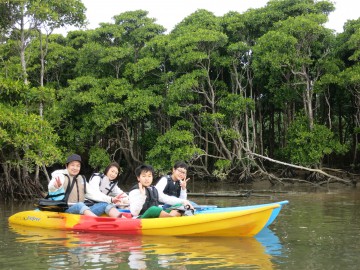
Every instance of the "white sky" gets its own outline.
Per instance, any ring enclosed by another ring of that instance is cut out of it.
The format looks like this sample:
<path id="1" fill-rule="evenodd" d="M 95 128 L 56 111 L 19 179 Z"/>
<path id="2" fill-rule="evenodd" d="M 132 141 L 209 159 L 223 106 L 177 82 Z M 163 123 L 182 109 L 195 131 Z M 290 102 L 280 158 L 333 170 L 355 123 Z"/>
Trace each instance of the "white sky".
<path id="1" fill-rule="evenodd" d="M 198 9 L 205 9 L 213 13 L 217 16 L 221 16 L 230 11 L 235 11 L 242 13 L 251 8 L 257 8 L 265 6 L 268 0 L 82 0 L 87 9 L 86 15 L 89 22 L 88 29 L 93 29 L 99 27 L 99 23 L 104 22 L 114 23 L 113 15 L 118 15 L 126 11 L 132 11 L 141 9 L 149 12 L 148 17 L 155 18 L 157 23 L 165 27 L 168 32 L 172 30 L 176 24 L 180 22 L 186 17 L 194 12 Z M 329 15 L 329 21 L 325 26 L 332 29 L 339 33 L 343 31 L 343 26 L 346 21 L 350 19 L 356 19 L 360 17 L 358 6 L 359 0 L 332 0 L 335 4 L 336 10 Z M 56 31 L 65 34 L 67 30 L 73 30 L 71 28 Z"/>

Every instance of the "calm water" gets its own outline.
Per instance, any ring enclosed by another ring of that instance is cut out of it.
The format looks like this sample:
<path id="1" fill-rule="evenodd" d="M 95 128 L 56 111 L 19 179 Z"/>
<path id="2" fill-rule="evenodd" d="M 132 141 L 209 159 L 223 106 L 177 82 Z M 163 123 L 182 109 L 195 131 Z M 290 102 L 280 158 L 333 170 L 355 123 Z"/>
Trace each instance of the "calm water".
<path id="1" fill-rule="evenodd" d="M 290 191 L 246 198 L 191 198 L 201 204 L 216 204 L 220 206 L 244 205 L 289 200 L 289 204 L 285 205 L 277 219 L 269 228 L 253 238 L 203 238 L 181 237 L 123 237 L 98 234 L 78 233 L 13 226 L 9 226 L 7 219 L 13 213 L 34 208 L 28 203 L 0 203 L 0 265 L 0 269 L 183 269 L 337 269 L 359 269 L 360 261 L 360 189 L 342 189 L 299 192 Z"/>

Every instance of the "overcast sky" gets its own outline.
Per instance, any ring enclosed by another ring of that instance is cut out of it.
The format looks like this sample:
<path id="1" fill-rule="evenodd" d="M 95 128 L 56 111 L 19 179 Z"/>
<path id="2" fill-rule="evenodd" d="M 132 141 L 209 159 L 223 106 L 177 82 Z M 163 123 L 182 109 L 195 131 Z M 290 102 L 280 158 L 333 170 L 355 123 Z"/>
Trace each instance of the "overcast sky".
<path id="1" fill-rule="evenodd" d="M 88 29 L 93 29 L 99 27 L 99 23 L 104 22 L 114 23 L 112 16 L 118 15 L 126 11 L 130 11 L 142 9 L 149 12 L 148 17 L 155 18 L 157 23 L 165 27 L 168 32 L 172 30 L 176 24 L 180 22 L 186 17 L 194 12 L 198 9 L 205 9 L 213 13 L 217 16 L 221 16 L 230 11 L 235 11 L 242 13 L 251 8 L 257 8 L 265 6 L 268 0 L 82 0 L 87 9 L 86 15 L 89 22 Z M 359 0 L 334 0 L 336 9 L 329 17 L 329 21 L 326 25 L 327 28 L 334 29 L 337 33 L 342 32 L 344 23 L 350 19 L 356 19 L 360 17 L 358 6 Z M 72 28 L 60 30 L 61 33 L 66 34 L 66 30 L 72 30 Z"/>

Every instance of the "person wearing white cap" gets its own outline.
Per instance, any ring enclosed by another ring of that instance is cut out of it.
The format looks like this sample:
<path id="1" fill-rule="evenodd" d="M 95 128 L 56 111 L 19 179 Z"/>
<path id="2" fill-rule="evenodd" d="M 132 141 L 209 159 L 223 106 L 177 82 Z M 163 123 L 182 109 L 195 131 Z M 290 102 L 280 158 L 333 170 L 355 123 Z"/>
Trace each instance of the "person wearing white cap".
<path id="1" fill-rule="evenodd" d="M 98 216 L 105 213 L 112 217 L 120 217 L 121 215 L 113 203 L 117 203 L 116 198 L 112 198 L 91 187 L 91 185 L 87 184 L 84 176 L 80 175 L 81 163 L 82 162 L 81 157 L 77 154 L 72 154 L 67 159 L 66 164 L 66 168 L 62 170 L 56 170 L 51 174 L 52 178 L 48 185 L 49 193 L 55 193 L 60 190 L 64 190 L 64 200 L 69 204 L 69 208 L 64 211 L 67 213 L 88 215 L 91 216 Z M 91 206 L 88 206 L 84 203 L 86 199 L 97 202 Z"/>

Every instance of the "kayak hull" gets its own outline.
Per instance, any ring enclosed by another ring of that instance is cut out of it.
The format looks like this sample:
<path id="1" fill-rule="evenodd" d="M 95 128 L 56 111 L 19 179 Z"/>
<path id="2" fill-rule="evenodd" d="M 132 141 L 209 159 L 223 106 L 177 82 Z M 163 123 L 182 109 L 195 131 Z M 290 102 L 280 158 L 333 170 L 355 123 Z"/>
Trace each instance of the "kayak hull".
<path id="1" fill-rule="evenodd" d="M 226 207 L 207 207 L 201 208 L 196 210 L 196 213 L 199 214 L 217 213 L 224 212 L 239 211 L 248 209 L 252 209 L 265 206 L 276 205 L 281 205 L 278 207 L 273 209 L 273 210 L 265 226 L 266 227 L 273 223 L 273 222 L 279 214 L 283 206 L 290 203 L 286 200 L 278 202 L 265 204 L 251 205 L 246 206 Z"/>
<path id="2" fill-rule="evenodd" d="M 184 236 L 213 236 L 236 237 L 250 237 L 254 236 L 264 228 L 274 209 L 279 208 L 280 204 L 272 204 L 266 206 L 249 209 L 234 211 L 214 213 L 204 213 L 199 215 L 167 218 L 141 219 L 126 218 L 94 217 L 56 212 L 34 210 L 20 212 L 13 215 L 9 218 L 9 223 L 27 226 L 54 229 L 79 231 L 96 232 L 126 235 L 151 235 Z"/>

